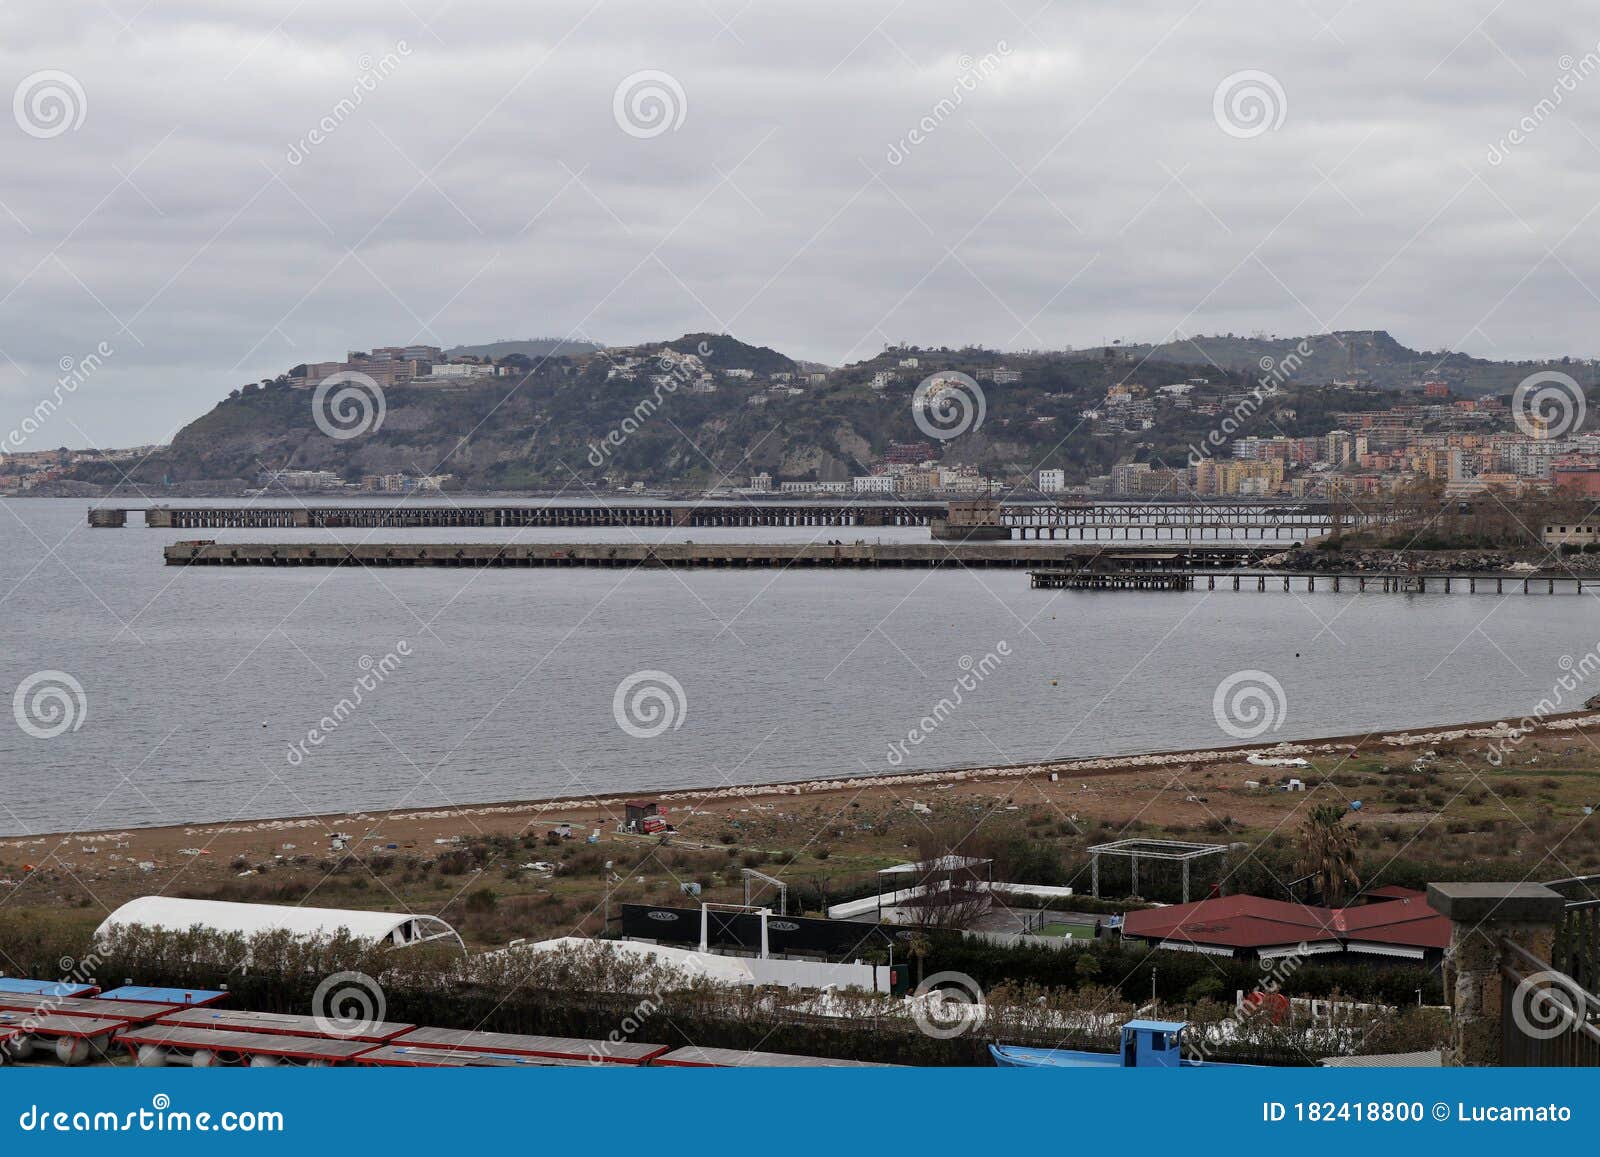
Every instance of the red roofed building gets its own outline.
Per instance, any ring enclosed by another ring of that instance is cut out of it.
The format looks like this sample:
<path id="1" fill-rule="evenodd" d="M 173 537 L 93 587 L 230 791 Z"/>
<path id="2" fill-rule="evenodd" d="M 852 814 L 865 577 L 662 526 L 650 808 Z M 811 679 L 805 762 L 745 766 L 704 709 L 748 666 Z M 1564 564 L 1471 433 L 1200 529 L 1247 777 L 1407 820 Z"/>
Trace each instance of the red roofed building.
<path id="1" fill-rule="evenodd" d="M 1372 902 L 1352 907 L 1333 909 L 1243 895 L 1130 912 L 1123 918 L 1122 937 L 1143 940 L 1156 947 L 1240 958 L 1269 959 L 1294 955 L 1342 954 L 1373 958 L 1392 958 L 1437 963 L 1450 940 L 1451 922 L 1428 905 L 1423 892 L 1388 886 L 1368 894 Z"/>

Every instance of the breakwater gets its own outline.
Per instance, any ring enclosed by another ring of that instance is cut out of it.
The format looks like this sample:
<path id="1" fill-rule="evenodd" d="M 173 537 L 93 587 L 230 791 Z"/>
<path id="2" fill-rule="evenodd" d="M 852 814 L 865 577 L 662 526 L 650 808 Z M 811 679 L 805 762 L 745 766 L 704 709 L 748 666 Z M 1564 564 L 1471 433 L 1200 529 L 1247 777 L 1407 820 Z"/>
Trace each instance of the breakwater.
<path id="1" fill-rule="evenodd" d="M 1212 544 L 1182 548 L 1118 548 L 1031 542 L 738 544 L 662 543 L 423 544 L 371 543 L 223 543 L 201 540 L 174 543 L 163 550 L 166 565 L 236 567 L 449 567 L 472 568 L 649 567 L 709 569 L 792 568 L 880 569 L 885 568 L 1000 568 L 1077 567 L 1114 560 L 1121 568 L 1232 567 L 1250 565 L 1270 552 L 1259 546 Z"/>

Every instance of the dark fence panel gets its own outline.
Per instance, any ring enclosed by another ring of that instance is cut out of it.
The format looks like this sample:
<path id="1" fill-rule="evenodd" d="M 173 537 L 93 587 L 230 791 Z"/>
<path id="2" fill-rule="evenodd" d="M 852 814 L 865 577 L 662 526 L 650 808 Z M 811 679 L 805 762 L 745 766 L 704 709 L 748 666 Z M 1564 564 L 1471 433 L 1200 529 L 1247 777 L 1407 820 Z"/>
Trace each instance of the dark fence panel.
<path id="1" fill-rule="evenodd" d="M 893 944 L 903 945 L 915 935 L 914 929 L 898 926 L 791 916 L 773 916 L 768 919 L 768 949 L 775 954 L 817 955 L 832 958 L 855 956 Z M 702 917 L 700 909 L 625 904 L 620 907 L 623 936 L 655 940 L 666 944 L 695 946 L 699 945 Z M 711 910 L 707 911 L 707 940 L 709 946 L 758 951 L 761 945 L 760 916 L 749 913 Z"/>
<path id="2" fill-rule="evenodd" d="M 1600 1000 L 1562 969 L 1546 964 L 1516 943 L 1503 939 L 1504 956 L 1501 963 L 1501 1064 L 1508 1067 L 1600 1067 Z"/>
<path id="3" fill-rule="evenodd" d="M 1588 900 L 1568 904 L 1561 923 L 1557 927 L 1552 966 L 1571 977 L 1578 985 L 1592 992 L 1600 988 L 1600 900 Z"/>

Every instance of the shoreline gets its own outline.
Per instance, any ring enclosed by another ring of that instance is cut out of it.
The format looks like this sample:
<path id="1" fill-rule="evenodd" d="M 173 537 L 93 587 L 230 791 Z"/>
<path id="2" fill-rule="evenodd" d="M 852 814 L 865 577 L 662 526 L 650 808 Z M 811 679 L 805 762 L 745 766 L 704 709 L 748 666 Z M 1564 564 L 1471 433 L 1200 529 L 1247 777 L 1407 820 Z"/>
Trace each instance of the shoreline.
<path id="1" fill-rule="evenodd" d="M 46 841 L 77 841 L 84 845 L 175 836 L 194 837 L 253 836 L 263 833 L 368 826 L 356 843 L 386 823 L 438 823 L 482 817 L 549 816 L 564 812 L 616 812 L 628 799 L 647 798 L 663 804 L 694 805 L 734 800 L 758 803 L 781 799 L 880 789 L 947 786 L 1069 776 L 1086 779 L 1143 771 L 1249 764 L 1250 758 L 1291 759 L 1333 754 L 1353 755 L 1361 751 L 1393 751 L 1471 739 L 1498 739 L 1600 728 L 1600 709 L 1546 715 L 1526 732 L 1507 719 L 1440 725 L 1212 748 L 1175 750 L 1019 764 L 974 766 L 944 770 L 892 772 L 716 787 L 693 787 L 499 801 L 445 808 L 371 810 L 360 808 L 290 816 L 0 836 L 0 848 L 19 849 Z"/>

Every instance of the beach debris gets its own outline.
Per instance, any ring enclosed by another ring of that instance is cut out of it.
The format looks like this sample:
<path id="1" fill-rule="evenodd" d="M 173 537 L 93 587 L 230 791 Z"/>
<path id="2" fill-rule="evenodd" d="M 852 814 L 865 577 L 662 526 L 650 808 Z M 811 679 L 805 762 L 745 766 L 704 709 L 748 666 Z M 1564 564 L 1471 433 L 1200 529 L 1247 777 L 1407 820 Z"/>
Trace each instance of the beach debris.
<path id="1" fill-rule="evenodd" d="M 1297 757 L 1286 757 L 1272 758 L 1252 753 L 1245 761 L 1253 766 L 1268 767 L 1286 767 L 1305 768 L 1310 766 L 1306 759 Z"/>

